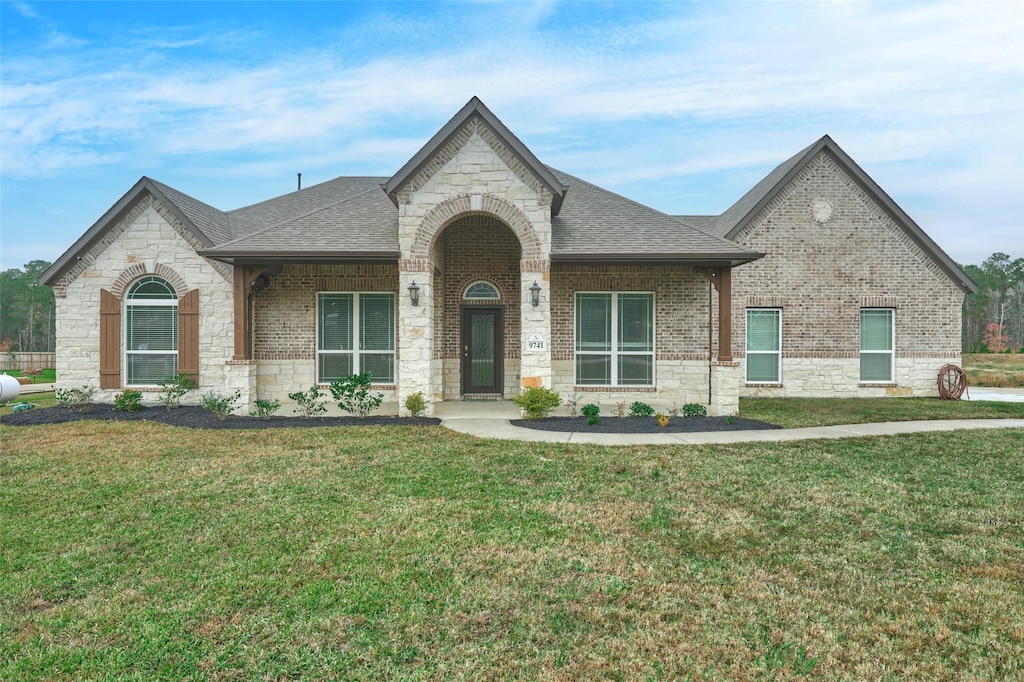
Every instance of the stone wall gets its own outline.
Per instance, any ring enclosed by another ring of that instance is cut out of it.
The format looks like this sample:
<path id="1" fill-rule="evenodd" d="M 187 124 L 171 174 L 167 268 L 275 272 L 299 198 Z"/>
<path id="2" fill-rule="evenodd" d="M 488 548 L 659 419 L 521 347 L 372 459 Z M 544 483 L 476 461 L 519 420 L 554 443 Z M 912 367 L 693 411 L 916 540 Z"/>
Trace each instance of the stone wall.
<path id="1" fill-rule="evenodd" d="M 937 395 L 935 376 L 944 362 L 960 363 L 962 292 L 948 277 L 832 158 L 823 152 L 811 161 L 737 236 L 736 241 L 768 256 L 733 270 L 733 352 L 737 360 L 745 357 L 746 307 L 781 307 L 783 324 L 783 370 L 781 387 L 745 385 L 745 366 L 740 371 L 742 395 L 818 396 L 868 396 L 890 394 Z M 859 384 L 859 345 L 860 311 L 863 307 L 895 308 L 896 380 L 891 387 Z"/>

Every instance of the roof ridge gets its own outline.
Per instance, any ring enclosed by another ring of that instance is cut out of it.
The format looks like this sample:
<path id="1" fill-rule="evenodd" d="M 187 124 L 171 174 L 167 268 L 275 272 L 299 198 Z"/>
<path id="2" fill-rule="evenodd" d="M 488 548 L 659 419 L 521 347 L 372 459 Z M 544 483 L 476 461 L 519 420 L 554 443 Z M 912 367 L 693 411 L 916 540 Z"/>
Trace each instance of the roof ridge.
<path id="1" fill-rule="evenodd" d="M 308 187 L 272 197 L 250 204 L 245 205 L 225 212 L 228 216 L 260 206 L 272 202 L 278 201 L 285 197 L 296 195 L 303 192 L 308 192 L 315 189 L 343 179 L 387 180 L 386 176 L 366 175 L 341 175 L 315 184 Z"/>

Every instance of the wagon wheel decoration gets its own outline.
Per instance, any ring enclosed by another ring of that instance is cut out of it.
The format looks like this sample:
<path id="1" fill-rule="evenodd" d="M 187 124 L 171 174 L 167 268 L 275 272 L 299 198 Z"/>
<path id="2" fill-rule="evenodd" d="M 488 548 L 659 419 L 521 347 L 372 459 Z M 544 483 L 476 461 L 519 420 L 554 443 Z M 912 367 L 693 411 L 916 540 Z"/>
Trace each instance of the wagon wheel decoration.
<path id="1" fill-rule="evenodd" d="M 967 386 L 967 380 L 965 372 L 958 366 L 950 364 L 946 364 L 940 369 L 937 377 L 939 397 L 943 400 L 959 400 Z"/>

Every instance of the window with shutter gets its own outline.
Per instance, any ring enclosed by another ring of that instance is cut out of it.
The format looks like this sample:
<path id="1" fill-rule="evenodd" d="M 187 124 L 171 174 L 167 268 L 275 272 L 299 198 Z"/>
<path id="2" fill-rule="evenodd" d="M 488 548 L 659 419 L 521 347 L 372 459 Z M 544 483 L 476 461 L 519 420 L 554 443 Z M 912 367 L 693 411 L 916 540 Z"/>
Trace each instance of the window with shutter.
<path id="1" fill-rule="evenodd" d="M 317 383 L 329 383 L 341 377 L 366 372 L 371 372 L 373 383 L 395 383 L 395 298 L 393 293 L 344 293 L 324 292 L 317 295 Z"/>
<path id="2" fill-rule="evenodd" d="M 178 297 L 173 287 L 164 279 L 154 276 L 147 276 L 138 280 L 129 288 L 125 302 L 125 319 L 124 323 L 126 384 L 130 386 L 154 386 L 173 378 L 178 372 Z"/>
<path id="3" fill-rule="evenodd" d="M 654 320 L 653 293 L 645 292 L 614 293 L 594 292 L 581 292 L 576 294 L 576 351 L 575 355 L 576 381 L 577 385 L 627 385 L 650 386 L 654 384 Z"/>
<path id="4" fill-rule="evenodd" d="M 748 309 L 746 318 L 746 383 L 781 383 L 781 309 Z"/>
<path id="5" fill-rule="evenodd" d="M 891 383 L 894 379 L 894 309 L 871 309 L 861 309 L 860 344 L 860 382 Z"/>

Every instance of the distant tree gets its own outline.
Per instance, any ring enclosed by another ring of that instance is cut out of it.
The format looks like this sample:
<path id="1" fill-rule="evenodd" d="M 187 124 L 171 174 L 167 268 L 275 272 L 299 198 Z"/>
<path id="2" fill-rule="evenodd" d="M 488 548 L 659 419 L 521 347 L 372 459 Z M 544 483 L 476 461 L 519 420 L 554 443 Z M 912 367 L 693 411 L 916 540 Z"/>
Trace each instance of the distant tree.
<path id="1" fill-rule="evenodd" d="M 42 352 L 53 351 L 55 347 L 55 300 L 52 288 L 41 284 L 38 279 L 51 263 L 41 260 L 33 260 L 24 266 L 24 270 L 15 268 L 0 272 L 0 341 L 6 340 L 12 349 L 24 352 Z"/>
<path id="2" fill-rule="evenodd" d="M 963 269 L 978 285 L 978 292 L 965 297 L 963 312 L 963 351 L 968 352 L 1000 351 L 1006 348 L 1018 349 L 1024 345 L 1024 258 L 1011 259 L 1008 254 L 997 252 L 985 260 L 981 266 L 968 265 Z"/>

